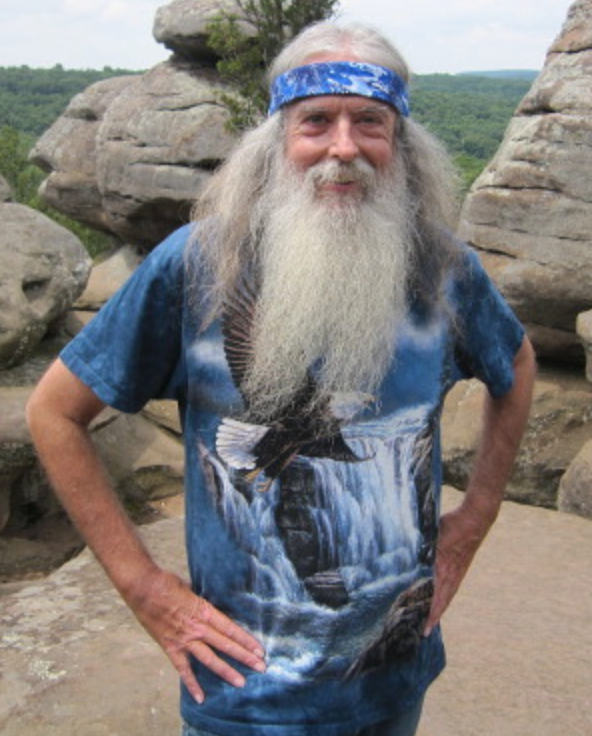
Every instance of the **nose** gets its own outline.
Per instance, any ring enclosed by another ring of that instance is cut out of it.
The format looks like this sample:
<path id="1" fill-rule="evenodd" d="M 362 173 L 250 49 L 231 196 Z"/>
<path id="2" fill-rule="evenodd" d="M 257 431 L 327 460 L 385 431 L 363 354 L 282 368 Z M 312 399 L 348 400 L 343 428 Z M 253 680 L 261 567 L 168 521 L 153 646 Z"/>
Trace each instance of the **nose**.
<path id="1" fill-rule="evenodd" d="M 351 121 L 344 119 L 340 119 L 335 121 L 331 142 L 329 149 L 329 155 L 344 162 L 349 162 L 354 160 L 359 154 L 359 148 L 354 138 L 352 125 Z"/>

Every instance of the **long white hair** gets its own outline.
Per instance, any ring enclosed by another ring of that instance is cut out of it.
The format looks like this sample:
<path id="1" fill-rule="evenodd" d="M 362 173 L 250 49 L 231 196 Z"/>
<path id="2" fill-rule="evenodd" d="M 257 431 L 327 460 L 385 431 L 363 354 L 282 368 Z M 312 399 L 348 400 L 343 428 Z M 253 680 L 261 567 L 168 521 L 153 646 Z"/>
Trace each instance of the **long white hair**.
<path id="1" fill-rule="evenodd" d="M 232 289 L 245 267 L 252 265 L 259 237 L 260 222 L 252 216 L 268 183 L 274 160 L 284 152 L 284 112 L 280 110 L 246 133 L 200 194 L 193 211 L 193 219 L 198 222 L 195 241 L 187 250 L 189 273 L 199 274 L 197 284 L 190 281 L 197 301 L 208 303 L 205 324 L 218 314 L 226 294 Z M 441 295 L 443 278 L 457 254 L 457 248 L 447 229 L 454 227 L 457 211 L 457 178 L 454 166 L 440 142 L 412 118 L 399 117 L 396 132 L 396 145 L 405 182 L 414 211 L 413 248 L 414 269 L 410 276 L 413 294 L 433 305 Z M 345 51 L 365 61 L 390 68 L 407 81 L 410 77 L 408 68 L 398 51 L 376 29 L 358 24 L 341 26 L 333 22 L 321 22 L 307 28 L 285 47 L 270 68 L 270 80 L 320 53 Z M 204 265 L 210 275 L 206 290 L 203 278 Z"/>

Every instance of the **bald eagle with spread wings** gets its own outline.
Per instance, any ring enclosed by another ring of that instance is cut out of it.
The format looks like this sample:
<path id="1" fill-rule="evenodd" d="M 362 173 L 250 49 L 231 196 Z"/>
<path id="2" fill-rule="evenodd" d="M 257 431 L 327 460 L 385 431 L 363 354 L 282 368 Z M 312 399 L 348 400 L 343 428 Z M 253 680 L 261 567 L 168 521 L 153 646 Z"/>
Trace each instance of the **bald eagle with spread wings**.
<path id="1" fill-rule="evenodd" d="M 362 393 L 336 394 L 319 397 L 317 383 L 308 371 L 305 379 L 288 403 L 262 424 L 252 424 L 230 418 L 224 418 L 217 431 L 216 450 L 229 467 L 238 470 L 248 470 L 247 480 L 254 481 L 264 474 L 266 479 L 257 485 L 258 490 L 266 492 L 272 483 L 296 457 L 327 458 L 338 461 L 357 462 L 369 459 L 355 454 L 342 437 L 341 426 L 372 401 L 372 397 Z M 244 280 L 232 296 L 225 301 L 222 317 L 222 329 L 225 353 L 232 378 L 239 391 L 248 411 L 249 401 L 244 391 L 244 384 L 252 361 L 253 351 L 252 336 L 256 305 L 256 296 L 253 288 Z"/>

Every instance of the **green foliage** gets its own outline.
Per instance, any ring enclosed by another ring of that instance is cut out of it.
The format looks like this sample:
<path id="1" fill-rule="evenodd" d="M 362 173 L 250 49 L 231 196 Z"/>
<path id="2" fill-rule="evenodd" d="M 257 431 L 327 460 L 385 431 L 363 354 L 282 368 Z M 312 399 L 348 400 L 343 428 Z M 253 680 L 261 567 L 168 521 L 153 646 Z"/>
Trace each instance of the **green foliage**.
<path id="1" fill-rule="evenodd" d="M 102 232 L 71 219 L 47 205 L 36 193 L 25 203 L 29 206 L 41 212 L 56 222 L 76 235 L 83 245 L 92 259 L 113 248 L 117 240 L 114 236 Z"/>
<path id="2" fill-rule="evenodd" d="M 99 232 L 72 220 L 53 209 L 43 202 L 38 195 L 38 189 L 45 176 L 43 172 L 28 162 L 28 153 L 34 142 L 33 138 L 8 126 L 2 126 L 0 130 L 0 172 L 9 184 L 15 201 L 40 211 L 75 234 L 85 246 L 90 256 L 94 257 L 112 246 L 112 240 L 108 235 Z"/>
<path id="3" fill-rule="evenodd" d="M 531 86 L 531 80 L 527 78 L 492 76 L 432 74 L 415 77 L 411 87 L 413 116 L 441 140 L 453 157 L 459 169 L 464 191 L 468 189 L 498 149 L 509 121 L 519 103 Z"/>
<path id="4" fill-rule="evenodd" d="M 85 246 L 92 258 L 112 245 L 112 239 L 105 234 L 71 220 L 42 202 L 37 193 L 45 174 L 28 162 L 27 156 L 35 141 L 60 115 L 74 96 L 92 84 L 103 79 L 138 73 L 104 66 L 103 70 L 66 70 L 59 64 L 50 69 L 35 69 L 27 66 L 13 67 L 0 67 L 0 172 L 10 184 L 15 201 L 37 209 L 76 234 Z"/>
<path id="5" fill-rule="evenodd" d="M 525 80 L 532 84 L 540 72 L 536 70 L 516 69 L 515 70 L 509 69 L 507 70 L 498 70 L 473 72 L 469 71 L 460 73 L 459 76 L 486 77 L 505 79 L 518 79 Z"/>
<path id="6" fill-rule="evenodd" d="M 269 99 L 265 76 L 268 65 L 288 41 L 296 35 L 306 26 L 316 21 L 330 18 L 337 10 L 338 0 L 237 0 L 240 14 L 223 12 L 208 24 L 208 44 L 220 58 L 217 67 L 222 79 L 233 87 L 233 93 L 222 94 L 221 99 L 230 111 L 228 127 L 233 131 L 240 131 L 256 123 L 267 110 Z M 246 22 L 253 28 L 253 34 L 242 31 L 241 22 Z"/>
<path id="7" fill-rule="evenodd" d="M 438 135 L 453 155 L 464 153 L 483 160 L 488 160 L 498 148 L 506 126 L 519 102 L 531 86 L 528 81 L 512 79 L 508 80 L 487 77 L 443 75 L 424 75 L 415 78 L 412 85 L 412 111 L 415 118 Z"/>
<path id="8" fill-rule="evenodd" d="M 48 128 L 63 111 L 73 96 L 95 82 L 103 79 L 137 73 L 104 66 L 103 70 L 66 70 L 59 64 L 50 69 L 34 69 L 27 66 L 13 67 L 0 67 L 0 126 L 9 126 L 22 132 L 38 137 Z"/>
<path id="9" fill-rule="evenodd" d="M 93 256 L 113 245 L 109 236 L 70 220 L 41 202 L 36 192 L 45 174 L 27 162 L 27 155 L 37 137 L 56 120 L 73 96 L 100 79 L 131 73 L 107 67 L 101 71 L 64 69 L 58 65 L 52 69 L 32 69 L 28 67 L 0 68 L 0 171 L 10 184 L 15 200 L 40 210 L 75 233 Z M 499 147 L 505 129 L 518 103 L 528 90 L 532 81 L 528 78 L 435 74 L 416 76 L 412 84 L 412 115 L 445 143 L 460 171 L 465 192 Z M 240 129 L 256 120 L 267 108 L 267 92 L 263 83 L 265 67 L 285 42 L 312 18 L 310 13 L 335 13 L 337 0 L 321 3 L 316 0 L 301 2 L 243 0 L 243 13 L 265 12 L 261 19 L 252 15 L 249 20 L 262 37 L 249 40 L 240 34 L 236 23 L 225 17 L 213 23 L 210 41 L 219 34 L 217 50 L 224 57 L 221 63 L 225 78 L 235 86 L 238 94 L 229 97 L 236 127 Z"/>
<path id="10" fill-rule="evenodd" d="M 468 192 L 474 182 L 482 172 L 487 162 L 483 160 L 467 154 L 464 153 L 453 156 L 454 164 L 458 170 L 460 178 L 460 194 L 463 195 Z"/>

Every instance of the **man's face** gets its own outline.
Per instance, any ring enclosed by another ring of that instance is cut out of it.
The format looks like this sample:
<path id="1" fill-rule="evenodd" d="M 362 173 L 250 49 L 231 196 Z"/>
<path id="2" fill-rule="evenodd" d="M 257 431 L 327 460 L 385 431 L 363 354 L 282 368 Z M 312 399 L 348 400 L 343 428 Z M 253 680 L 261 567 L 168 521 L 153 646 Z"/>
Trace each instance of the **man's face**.
<path id="1" fill-rule="evenodd" d="M 361 160 L 378 171 L 384 170 L 392 161 L 394 153 L 394 137 L 397 113 L 388 105 L 377 100 L 359 96 L 328 95 L 308 98 L 295 102 L 288 108 L 286 118 L 286 159 L 303 173 L 314 165 L 328 161 L 350 163 Z M 360 182 L 346 178 L 319 184 L 319 196 L 333 197 L 359 195 Z"/>

